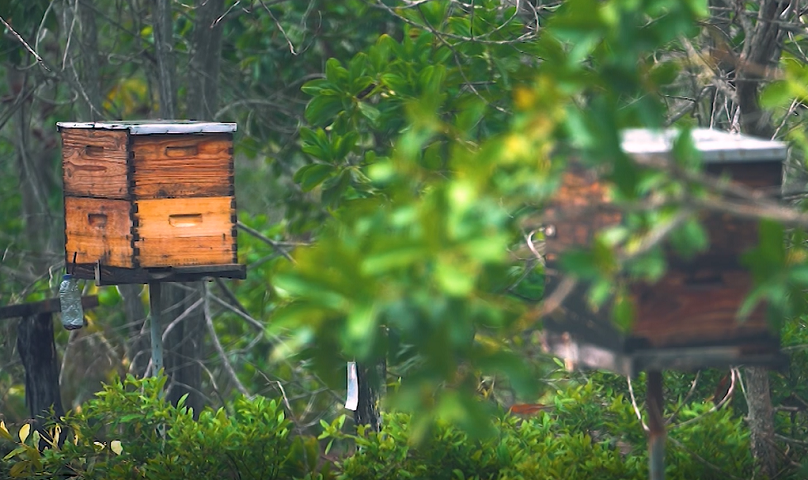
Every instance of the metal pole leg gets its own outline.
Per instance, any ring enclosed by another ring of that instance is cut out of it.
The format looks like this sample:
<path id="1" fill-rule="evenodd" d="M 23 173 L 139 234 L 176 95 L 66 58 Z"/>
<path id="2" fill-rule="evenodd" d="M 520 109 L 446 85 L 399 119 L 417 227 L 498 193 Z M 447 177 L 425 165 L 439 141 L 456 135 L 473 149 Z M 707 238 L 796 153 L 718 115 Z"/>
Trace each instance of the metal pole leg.
<path id="1" fill-rule="evenodd" d="M 152 354 L 152 370 L 153 376 L 157 376 L 163 367 L 163 350 L 161 322 L 162 302 L 161 282 L 149 283 L 150 305 L 150 326 Z"/>
<path id="2" fill-rule="evenodd" d="M 650 480 L 664 480 L 665 472 L 664 460 L 666 431 L 662 415 L 663 409 L 662 375 L 660 371 L 649 371 L 647 374 L 647 393 L 646 406 L 648 413 L 649 425 L 649 476 Z"/>

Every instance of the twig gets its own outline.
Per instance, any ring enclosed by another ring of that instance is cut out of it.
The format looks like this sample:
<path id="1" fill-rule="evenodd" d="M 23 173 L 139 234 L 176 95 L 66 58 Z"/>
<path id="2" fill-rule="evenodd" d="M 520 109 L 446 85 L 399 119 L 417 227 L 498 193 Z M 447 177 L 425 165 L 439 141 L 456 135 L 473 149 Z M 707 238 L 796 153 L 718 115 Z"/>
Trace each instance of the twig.
<path id="1" fill-rule="evenodd" d="M 642 427 L 645 432 L 651 431 L 644 421 L 642 417 L 641 413 L 637 404 L 630 376 L 626 377 L 632 405 L 639 421 L 640 421 Z"/>
<path id="2" fill-rule="evenodd" d="M 719 467 L 713 464 L 697 454 L 690 450 L 677 440 L 668 436 L 668 440 L 679 448 L 685 451 L 699 462 L 715 471 L 720 473 L 724 478 L 729 478 L 735 480 L 741 480 L 741 478 L 733 475 L 723 470 Z"/>
<path id="3" fill-rule="evenodd" d="M 216 295 L 209 294 L 210 298 L 220 305 L 234 313 L 239 316 L 245 320 L 258 330 L 263 331 L 265 327 L 262 323 L 252 317 L 248 314 L 231 305 L 223 300 L 215 296 Z"/>
<path id="4" fill-rule="evenodd" d="M 294 259 L 289 255 L 290 254 L 274 241 L 257 231 L 258 230 L 253 229 L 242 222 L 238 220 L 237 227 L 255 237 L 271 246 L 288 260 L 292 262 L 292 263 L 296 263 Z"/>
<path id="5" fill-rule="evenodd" d="M 200 298 L 190 306 L 174 319 L 162 333 L 162 338 L 165 342 L 167 340 L 169 332 L 182 321 L 186 319 L 194 310 L 200 306 L 203 300 Z"/>
<path id="6" fill-rule="evenodd" d="M 263 0 L 259 0 L 261 4 L 265 9 L 272 19 L 282 34 L 288 45 L 291 53 L 295 56 L 297 56 L 297 52 L 296 52 L 292 43 L 288 36 L 283 27 Z"/>
<path id="7" fill-rule="evenodd" d="M 238 378 L 221 344 L 217 335 L 212 321 L 212 317 L 210 313 L 209 294 L 206 283 L 202 281 L 203 308 L 205 320 L 215 347 L 223 363 L 225 370 L 231 378 L 239 392 L 248 398 L 252 396 Z"/>
<path id="8" fill-rule="evenodd" d="M 725 395 L 720 402 L 711 407 L 708 411 L 693 418 L 671 426 L 671 429 L 677 428 L 697 422 L 706 416 L 719 410 L 723 405 L 727 403 L 732 396 L 736 384 L 737 378 L 740 374 L 734 368 L 730 370 L 731 376 L 731 380 L 730 387 Z"/>
<path id="9" fill-rule="evenodd" d="M 694 379 L 691 384 L 690 389 L 684 398 L 676 409 L 667 420 L 666 423 L 671 424 L 683 406 L 687 403 L 694 392 L 699 380 L 700 376 L 701 370 L 698 370 Z"/>
<path id="10" fill-rule="evenodd" d="M 30 54 L 32 54 L 37 61 L 46 71 L 51 72 L 45 62 L 42 58 L 25 40 L 19 33 L 15 31 L 9 23 L 0 15 L 0 21 L 25 48 Z"/>

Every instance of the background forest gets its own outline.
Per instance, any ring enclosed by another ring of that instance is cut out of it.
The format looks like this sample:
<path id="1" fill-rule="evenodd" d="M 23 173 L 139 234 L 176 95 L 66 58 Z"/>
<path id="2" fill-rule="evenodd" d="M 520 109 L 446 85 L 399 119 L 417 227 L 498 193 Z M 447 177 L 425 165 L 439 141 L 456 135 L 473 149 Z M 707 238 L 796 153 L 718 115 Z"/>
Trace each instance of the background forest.
<path id="1" fill-rule="evenodd" d="M 782 371 L 739 367 L 690 373 L 666 372 L 667 474 L 670 478 L 805 478 L 808 474 L 808 332 L 805 315 L 808 266 L 801 202 L 808 137 L 802 117 L 808 97 L 808 3 L 802 0 L 400 0 L 0 0 L 0 69 L 0 306 L 53 297 L 64 268 L 60 144 L 56 121 L 191 119 L 239 123 L 235 141 L 239 260 L 248 266 L 247 280 L 173 284 L 168 289 L 169 318 L 165 320 L 166 378 L 138 380 L 150 374 L 147 291 L 141 285 L 97 288 L 87 281 L 84 293 L 99 295 L 101 306 L 87 312 L 88 326 L 72 332 L 56 328 L 60 383 L 71 440 L 38 453 L 39 436 L 26 425 L 24 374 L 15 345 L 17 321 L 0 320 L 0 451 L 6 458 L 0 477 L 165 478 L 642 478 L 648 475 L 642 381 L 599 372 L 570 372 L 540 349 L 540 317 L 555 312 L 563 292 L 544 292 L 542 212 L 574 150 L 594 166 L 611 169 L 610 181 L 635 222 L 568 262 L 569 278 L 590 281 L 593 305 L 613 296 L 615 319 L 629 325 L 633 314 L 620 273 L 653 282 L 665 272 L 664 244 L 685 255 L 705 249 L 709 241 L 694 209 L 705 208 L 760 219 L 764 234 L 751 265 L 756 281 L 747 307 L 766 301 L 790 362 Z M 791 147 L 785 204 L 778 194 L 734 200 L 704 179 L 686 134 L 677 142 L 674 166 L 642 171 L 620 151 L 620 128 L 707 127 L 787 141 Z M 347 361 L 356 361 L 384 395 L 382 424 L 356 428 L 343 408 Z M 643 201 L 653 191 L 658 202 Z"/>

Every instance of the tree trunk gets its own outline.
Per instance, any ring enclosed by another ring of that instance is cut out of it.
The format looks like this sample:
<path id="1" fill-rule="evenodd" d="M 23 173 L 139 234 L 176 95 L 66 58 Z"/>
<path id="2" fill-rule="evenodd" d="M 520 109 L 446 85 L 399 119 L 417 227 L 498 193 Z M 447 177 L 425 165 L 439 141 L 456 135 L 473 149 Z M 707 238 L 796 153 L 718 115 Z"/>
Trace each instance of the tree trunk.
<path id="1" fill-rule="evenodd" d="M 767 478 L 774 478 L 777 470 L 776 463 L 776 451 L 774 443 L 774 436 L 773 411 L 769 386 L 768 369 L 761 367 L 749 367 L 745 369 L 748 409 L 748 420 L 751 436 L 751 444 L 752 452 L 761 473 Z"/>
<path id="2" fill-rule="evenodd" d="M 768 72 L 779 60 L 782 49 L 781 43 L 784 32 L 779 28 L 780 17 L 789 7 L 789 2 L 774 0 L 764 0 L 760 5 L 757 20 L 751 32 L 745 31 L 747 40 L 744 45 L 737 71 L 736 93 L 741 114 L 740 118 L 742 132 L 770 139 L 774 131 L 771 121 L 771 115 L 763 110 L 759 103 L 759 89 Z M 776 451 L 774 447 L 774 417 L 767 369 L 762 367 L 750 367 L 745 369 L 747 381 L 748 418 L 751 437 L 751 448 L 757 466 L 764 475 L 770 478 L 776 474 Z"/>
<path id="3" fill-rule="evenodd" d="M 23 222 L 30 262 L 30 273 L 36 276 L 46 273 L 55 256 L 57 237 L 48 233 L 54 231 L 55 219 L 48 205 L 48 198 L 56 183 L 50 172 L 55 148 L 55 137 L 36 125 L 30 95 L 36 87 L 31 80 L 31 73 L 10 67 L 6 73 L 10 92 L 22 102 L 10 121 L 13 131 L 10 139 L 13 143 L 20 182 L 20 190 Z M 61 233 L 57 238 L 64 239 Z"/>
<path id="4" fill-rule="evenodd" d="M 201 391 L 201 363 L 204 356 L 203 342 L 205 329 L 203 312 L 201 304 L 188 311 L 201 297 L 201 286 L 200 282 L 177 284 L 165 284 L 163 299 L 164 326 L 172 329 L 165 338 L 165 368 L 169 381 L 166 394 L 168 400 L 176 404 L 183 395 L 188 395 L 185 405 L 193 409 L 195 418 L 206 404 Z"/>
<path id="5" fill-rule="evenodd" d="M 739 107 L 741 111 L 741 127 L 744 132 L 753 135 L 770 138 L 774 130 L 771 121 L 771 115 L 760 108 L 759 99 L 759 89 L 768 72 L 777 65 L 782 51 L 781 44 L 784 32 L 779 28 L 780 17 L 789 6 L 789 2 L 776 0 L 768 0 L 761 2 L 757 20 L 752 32 L 746 32 L 747 38 L 740 59 L 737 71 L 736 89 Z"/>
<path id="6" fill-rule="evenodd" d="M 59 386 L 59 373 L 58 360 L 54 342 L 54 336 L 53 317 L 49 312 L 22 318 L 18 324 L 17 348 L 25 371 L 25 395 L 26 405 L 34 421 L 33 427 L 42 431 L 43 424 L 48 420 L 65 416 Z M 52 407 L 54 412 L 53 418 L 49 412 Z"/>
<path id="7" fill-rule="evenodd" d="M 224 4 L 223 0 L 200 0 L 197 5 L 193 39 L 193 49 L 189 76 L 188 95 L 186 100 L 189 118 L 196 120 L 215 121 L 214 115 L 218 109 L 218 92 L 222 37 L 222 23 L 212 25 L 223 10 Z"/>
<path id="8" fill-rule="evenodd" d="M 357 363 L 358 402 L 356 411 L 354 413 L 354 418 L 356 426 L 365 425 L 369 428 L 367 431 L 380 432 L 382 425 L 380 406 L 380 401 L 384 394 L 386 371 L 386 362 L 382 360 L 376 363 L 368 365 L 361 363 Z"/>
<path id="9" fill-rule="evenodd" d="M 96 121 L 102 119 L 101 104 L 101 93 L 102 89 L 100 80 L 99 67 L 98 37 L 95 13 L 92 8 L 95 0 L 83 0 L 76 3 L 77 13 L 81 30 L 81 47 L 78 53 L 80 60 L 79 88 L 83 90 L 79 96 L 84 106 L 82 114 L 84 121 Z"/>
<path id="10" fill-rule="evenodd" d="M 173 18 L 170 0 L 154 0 L 153 27 L 155 42 L 155 50 L 158 72 L 159 108 L 159 116 L 164 119 L 175 119 L 177 111 L 177 85 L 173 43 Z"/>
<path id="11" fill-rule="evenodd" d="M 125 317 L 129 326 L 129 333 L 126 350 L 129 362 L 128 371 L 139 377 L 144 377 L 149 362 L 150 348 L 148 333 L 144 331 L 146 312 L 140 295 L 143 289 L 143 285 L 125 284 L 117 287 L 123 300 Z"/>

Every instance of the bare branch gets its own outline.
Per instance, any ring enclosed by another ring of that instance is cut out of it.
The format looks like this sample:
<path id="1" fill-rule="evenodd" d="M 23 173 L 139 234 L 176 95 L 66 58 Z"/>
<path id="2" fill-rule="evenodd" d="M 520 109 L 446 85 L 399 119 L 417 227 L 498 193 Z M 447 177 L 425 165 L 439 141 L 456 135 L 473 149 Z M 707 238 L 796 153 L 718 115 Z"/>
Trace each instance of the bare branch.
<path id="1" fill-rule="evenodd" d="M 47 65 L 40 55 L 31 47 L 19 33 L 15 31 L 9 23 L 0 15 L 0 21 L 24 47 L 37 61 L 46 71 L 50 72 L 52 71 Z"/>
<path id="2" fill-rule="evenodd" d="M 202 287 L 203 307 L 204 315 L 207 326 L 215 347 L 221 359 L 225 370 L 237 388 L 244 396 L 251 397 L 248 391 L 239 379 L 229 360 L 225 351 L 215 331 L 210 310 L 209 299 L 210 297 L 206 283 L 202 281 Z"/>

